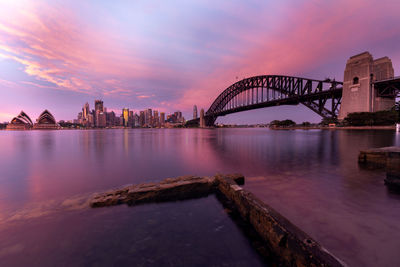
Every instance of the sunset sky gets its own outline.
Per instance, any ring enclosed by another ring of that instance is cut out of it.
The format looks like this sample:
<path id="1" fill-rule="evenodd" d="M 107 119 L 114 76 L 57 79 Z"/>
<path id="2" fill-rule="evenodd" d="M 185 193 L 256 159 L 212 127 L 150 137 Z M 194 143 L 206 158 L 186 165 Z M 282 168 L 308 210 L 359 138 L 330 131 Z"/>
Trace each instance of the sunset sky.
<path id="1" fill-rule="evenodd" d="M 9 120 L 23 110 L 34 119 L 47 107 L 58 120 L 70 120 L 75 118 L 85 102 L 89 102 L 92 108 L 95 99 L 102 99 L 106 107 L 119 112 L 124 106 L 137 111 L 148 107 L 169 113 L 180 109 L 189 120 L 194 104 L 207 110 L 211 103 L 223 90 L 244 77 L 266 74 L 278 74 L 320 79 L 330 77 L 342 81 L 345 64 L 348 57 L 368 50 L 376 58 L 389 55 L 395 69 L 395 75 L 399 75 L 400 65 L 400 0 L 368 0 L 254 1 L 177 0 L 115 1 L 40 1 L 0 0 L 0 122 Z M 283 106 L 231 115 L 218 121 L 224 122 L 251 123 L 290 118 L 298 122 L 307 121 L 320 122 L 320 117 L 304 107 L 287 107 Z"/>

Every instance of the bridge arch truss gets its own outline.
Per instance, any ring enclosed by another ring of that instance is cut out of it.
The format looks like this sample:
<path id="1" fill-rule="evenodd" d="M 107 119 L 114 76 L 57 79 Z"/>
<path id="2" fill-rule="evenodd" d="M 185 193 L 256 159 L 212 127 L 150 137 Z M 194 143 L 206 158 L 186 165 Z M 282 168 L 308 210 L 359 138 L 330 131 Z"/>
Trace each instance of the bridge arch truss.
<path id="1" fill-rule="evenodd" d="M 212 126 L 217 118 L 217 117 L 242 111 L 266 107 L 282 105 L 294 105 L 303 104 L 324 118 L 337 118 L 342 96 L 342 87 L 343 83 L 327 79 L 323 81 L 304 78 L 278 75 L 263 75 L 243 79 L 237 82 L 226 89 L 217 97 L 205 114 L 205 121 L 208 126 Z"/>

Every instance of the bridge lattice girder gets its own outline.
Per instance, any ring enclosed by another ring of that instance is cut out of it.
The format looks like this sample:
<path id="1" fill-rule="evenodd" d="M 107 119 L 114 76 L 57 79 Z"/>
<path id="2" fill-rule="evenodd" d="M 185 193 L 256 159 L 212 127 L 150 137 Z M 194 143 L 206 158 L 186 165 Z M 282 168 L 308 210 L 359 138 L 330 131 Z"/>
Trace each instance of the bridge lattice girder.
<path id="1" fill-rule="evenodd" d="M 300 103 L 304 105 L 325 118 L 332 117 L 337 117 L 342 95 L 342 82 L 327 80 L 323 81 L 296 77 L 276 75 L 265 75 L 247 78 L 237 82 L 223 91 L 216 99 L 205 114 L 206 124 L 209 126 L 213 125 L 217 117 L 237 112 L 266 107 L 280 105 L 296 105 Z M 329 105 L 327 105 L 328 100 L 331 100 Z"/>

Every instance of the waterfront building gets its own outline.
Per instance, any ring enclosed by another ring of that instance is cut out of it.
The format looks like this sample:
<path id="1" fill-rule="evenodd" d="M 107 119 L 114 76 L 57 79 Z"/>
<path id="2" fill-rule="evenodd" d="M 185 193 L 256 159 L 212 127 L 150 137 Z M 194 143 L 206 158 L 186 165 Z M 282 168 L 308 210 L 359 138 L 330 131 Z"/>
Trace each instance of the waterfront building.
<path id="1" fill-rule="evenodd" d="M 115 125 L 115 117 L 116 117 L 114 112 L 112 110 L 111 112 L 107 112 L 105 113 L 106 115 L 106 125 L 107 127 L 111 127 Z"/>
<path id="2" fill-rule="evenodd" d="M 134 113 L 133 111 L 129 111 L 128 123 L 128 127 L 134 127 Z"/>
<path id="3" fill-rule="evenodd" d="M 129 109 L 127 108 L 123 108 L 122 112 L 123 124 L 124 127 L 128 127 L 129 117 Z"/>
<path id="4" fill-rule="evenodd" d="M 121 117 L 117 116 L 114 118 L 114 125 L 112 126 L 120 126 L 121 124 Z"/>
<path id="5" fill-rule="evenodd" d="M 193 119 L 197 119 L 198 116 L 197 111 L 197 107 L 198 106 L 194 105 L 193 110 Z"/>
<path id="6" fill-rule="evenodd" d="M 160 122 L 161 126 L 164 126 L 165 124 L 165 112 L 161 112 L 160 115 Z"/>
<path id="7" fill-rule="evenodd" d="M 155 127 L 159 127 L 160 125 L 159 117 L 158 112 L 157 110 L 154 110 L 153 122 L 153 126 Z"/>
<path id="8" fill-rule="evenodd" d="M 100 128 L 106 127 L 106 113 L 102 112 L 99 112 L 98 110 L 97 121 L 97 127 L 102 127 Z"/>
<path id="9" fill-rule="evenodd" d="M 82 112 L 79 112 L 77 118 L 78 123 L 82 123 L 81 124 L 83 123 Z"/>
<path id="10" fill-rule="evenodd" d="M 31 129 L 33 125 L 32 121 L 28 115 L 23 111 L 22 110 L 18 116 L 13 118 L 10 123 L 6 126 L 6 129 L 17 130 L 24 130 Z"/>
<path id="11" fill-rule="evenodd" d="M 205 122 L 204 113 L 204 109 L 201 109 L 200 114 L 200 126 L 201 128 L 205 128 Z"/>
<path id="12" fill-rule="evenodd" d="M 146 110 L 145 111 L 145 126 L 147 126 L 147 127 L 152 125 L 152 109 L 148 109 Z"/>
<path id="13" fill-rule="evenodd" d="M 145 113 L 144 111 L 140 111 L 139 120 L 139 126 L 142 127 L 144 126 L 145 122 Z"/>
<path id="14" fill-rule="evenodd" d="M 58 129 L 59 127 L 54 117 L 48 110 L 44 110 L 36 121 L 36 122 L 33 127 L 35 129 Z"/>
<path id="15" fill-rule="evenodd" d="M 135 112 L 134 117 L 134 127 L 139 127 L 140 125 L 140 118 Z"/>
<path id="16" fill-rule="evenodd" d="M 92 127 L 94 124 L 94 118 L 93 114 L 89 113 L 88 116 L 87 121 L 87 125 L 88 127 Z"/>

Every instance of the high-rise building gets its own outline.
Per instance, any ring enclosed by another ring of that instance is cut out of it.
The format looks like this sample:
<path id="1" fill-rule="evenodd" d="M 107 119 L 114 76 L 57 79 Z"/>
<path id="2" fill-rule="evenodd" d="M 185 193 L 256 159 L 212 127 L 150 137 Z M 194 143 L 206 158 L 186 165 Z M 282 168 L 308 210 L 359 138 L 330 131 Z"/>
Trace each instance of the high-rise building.
<path id="1" fill-rule="evenodd" d="M 198 106 L 194 105 L 193 110 L 193 119 L 197 119 L 198 116 L 197 111 L 197 107 Z"/>
<path id="2" fill-rule="evenodd" d="M 95 111 L 100 110 L 98 111 L 104 112 L 103 105 L 103 101 L 101 100 L 95 100 Z"/>
<path id="3" fill-rule="evenodd" d="M 132 126 L 136 127 L 139 127 L 140 125 L 140 118 L 135 112 L 134 117 L 134 125 Z"/>
<path id="4" fill-rule="evenodd" d="M 112 111 L 110 112 L 106 112 L 106 126 L 110 127 L 115 126 L 115 117 L 116 117 L 114 112 Z"/>
<path id="5" fill-rule="evenodd" d="M 129 118 L 129 109 L 127 108 L 123 108 L 122 112 L 123 122 L 123 126 L 126 127 L 128 126 Z"/>
<path id="6" fill-rule="evenodd" d="M 158 111 L 156 110 L 154 110 L 153 122 L 153 126 L 155 127 L 159 127 L 160 122 L 159 119 Z"/>
<path id="7" fill-rule="evenodd" d="M 89 116 L 90 110 L 89 104 L 90 103 L 86 102 L 83 107 L 82 114 L 82 118 L 85 120 L 89 119 L 88 118 L 88 114 Z"/>
<path id="8" fill-rule="evenodd" d="M 165 124 L 165 112 L 161 112 L 160 115 L 160 122 L 161 126 L 164 126 Z"/>
<path id="9" fill-rule="evenodd" d="M 152 124 L 152 109 L 149 109 L 145 110 L 145 126 L 151 126 Z"/>
<path id="10" fill-rule="evenodd" d="M 145 111 L 140 111 L 139 120 L 139 126 L 142 127 L 145 125 Z"/>
<path id="11" fill-rule="evenodd" d="M 88 115 L 87 124 L 88 127 L 93 127 L 94 125 L 94 118 L 93 114 L 89 113 Z"/>
<path id="12" fill-rule="evenodd" d="M 97 127 L 106 127 L 106 113 L 98 111 L 97 112 Z"/>

